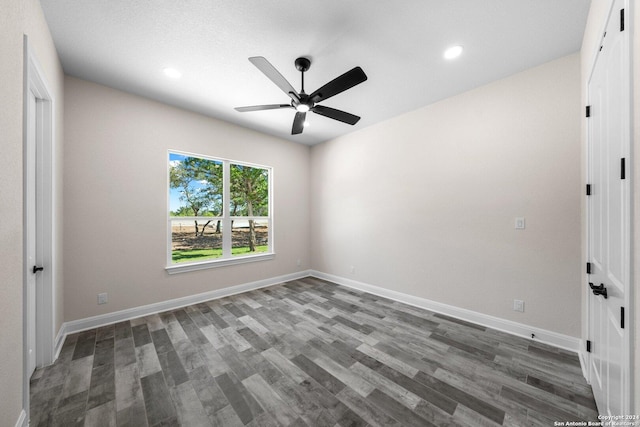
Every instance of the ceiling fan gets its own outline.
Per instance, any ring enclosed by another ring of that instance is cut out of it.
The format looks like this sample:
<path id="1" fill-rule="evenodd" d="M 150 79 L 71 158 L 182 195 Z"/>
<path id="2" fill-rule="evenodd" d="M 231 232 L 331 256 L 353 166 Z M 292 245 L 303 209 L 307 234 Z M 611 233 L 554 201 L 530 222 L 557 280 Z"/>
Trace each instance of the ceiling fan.
<path id="1" fill-rule="evenodd" d="M 349 89 L 367 80 L 367 76 L 360 67 L 355 67 L 326 84 L 310 94 L 306 94 L 304 88 L 304 73 L 310 68 L 311 62 L 308 58 L 300 57 L 295 60 L 295 66 L 301 72 L 302 78 L 301 90 L 299 94 L 286 79 L 278 72 L 276 68 L 263 57 L 250 57 L 249 61 L 255 65 L 259 70 L 291 98 L 291 102 L 287 104 L 276 104 L 240 107 L 234 108 L 240 112 L 245 112 L 286 108 L 296 109 L 291 135 L 302 134 L 307 111 L 311 111 L 317 114 L 352 125 L 356 124 L 360 119 L 360 117 L 340 110 L 320 105 L 318 103 Z"/>

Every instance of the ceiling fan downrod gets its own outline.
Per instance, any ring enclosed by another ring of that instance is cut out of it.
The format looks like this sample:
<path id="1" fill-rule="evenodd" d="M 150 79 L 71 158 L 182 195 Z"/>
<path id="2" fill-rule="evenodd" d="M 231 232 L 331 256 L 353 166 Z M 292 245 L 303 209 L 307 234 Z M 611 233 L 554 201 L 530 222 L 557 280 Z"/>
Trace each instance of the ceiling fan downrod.
<path id="1" fill-rule="evenodd" d="M 301 90 L 300 94 L 305 94 L 304 87 L 304 74 L 310 67 L 311 63 L 309 59 L 304 57 L 300 57 L 295 60 L 295 66 L 301 73 Z"/>

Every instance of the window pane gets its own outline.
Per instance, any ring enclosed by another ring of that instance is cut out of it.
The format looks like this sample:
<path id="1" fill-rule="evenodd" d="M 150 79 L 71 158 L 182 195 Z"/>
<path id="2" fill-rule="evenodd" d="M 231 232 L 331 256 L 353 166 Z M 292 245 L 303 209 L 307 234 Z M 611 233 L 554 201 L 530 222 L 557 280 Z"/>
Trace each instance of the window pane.
<path id="1" fill-rule="evenodd" d="M 232 256 L 243 255 L 249 255 L 268 251 L 268 220 L 234 220 L 232 223 Z"/>
<path id="2" fill-rule="evenodd" d="M 230 216 L 269 216 L 269 208 L 268 204 L 269 196 L 268 192 L 269 170 L 234 164 L 230 164 Z"/>
<path id="3" fill-rule="evenodd" d="M 172 263 L 193 262 L 214 259 L 222 257 L 222 226 L 221 221 L 215 220 L 183 220 L 171 220 L 172 246 Z"/>
<path id="4" fill-rule="evenodd" d="M 222 216 L 223 173 L 222 162 L 173 153 L 169 153 L 170 183 L 170 216 Z"/>

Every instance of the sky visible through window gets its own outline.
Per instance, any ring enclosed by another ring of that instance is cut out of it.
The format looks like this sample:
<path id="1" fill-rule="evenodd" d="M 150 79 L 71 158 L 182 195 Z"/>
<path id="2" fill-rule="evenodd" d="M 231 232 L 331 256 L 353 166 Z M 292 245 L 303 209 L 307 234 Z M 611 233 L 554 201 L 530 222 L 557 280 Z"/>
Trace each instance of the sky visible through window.
<path id="1" fill-rule="evenodd" d="M 177 188 L 170 188 L 170 211 L 174 212 L 182 206 L 186 206 L 184 202 L 180 201 L 180 190 Z M 169 153 L 169 160 L 171 167 L 183 161 L 186 156 L 174 153 Z"/>
<path id="2" fill-rule="evenodd" d="M 170 193 L 169 195 L 170 199 L 169 204 L 171 212 L 176 212 L 182 207 L 186 207 L 188 203 L 184 200 L 180 200 L 183 191 L 179 188 L 173 188 L 169 188 Z M 171 167 L 173 167 L 183 162 L 188 156 L 171 152 L 169 154 L 169 163 Z M 193 180 L 189 182 L 189 187 L 196 189 L 203 189 L 206 185 L 206 181 L 201 181 Z"/>

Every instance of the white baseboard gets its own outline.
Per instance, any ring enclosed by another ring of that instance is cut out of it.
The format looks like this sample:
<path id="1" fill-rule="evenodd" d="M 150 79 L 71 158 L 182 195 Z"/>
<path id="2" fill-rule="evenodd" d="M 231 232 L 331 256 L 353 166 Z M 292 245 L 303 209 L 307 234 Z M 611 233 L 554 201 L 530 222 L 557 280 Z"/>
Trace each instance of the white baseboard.
<path id="1" fill-rule="evenodd" d="M 589 367 L 588 362 L 589 358 L 585 350 L 584 351 L 585 345 L 585 341 L 581 340 L 580 346 L 580 350 L 578 351 L 582 372 L 585 379 L 588 384 L 591 384 L 590 376 L 588 371 Z"/>
<path id="2" fill-rule="evenodd" d="M 27 412 L 23 409 L 21 412 L 15 425 L 15 427 L 27 427 L 28 425 L 28 419 L 26 413 Z"/>
<path id="3" fill-rule="evenodd" d="M 361 282 L 317 271 L 311 270 L 310 274 L 314 277 L 387 298 L 410 305 L 425 309 L 508 333 L 530 339 L 532 334 L 536 335 L 534 340 L 580 354 L 581 339 L 508 320 L 469 310 L 414 296 Z"/>
<path id="4" fill-rule="evenodd" d="M 78 332 L 158 313 L 200 303 L 206 301 L 225 297 L 306 277 L 312 273 L 308 270 L 261 280 L 179 298 L 160 302 L 105 314 L 63 323 L 56 337 L 55 358 L 57 358 L 67 335 Z"/>
<path id="5" fill-rule="evenodd" d="M 55 339 L 54 344 L 53 358 L 52 363 L 56 360 L 58 359 L 61 350 L 65 340 L 66 336 L 65 330 L 66 330 L 64 322 L 57 334 Z"/>

